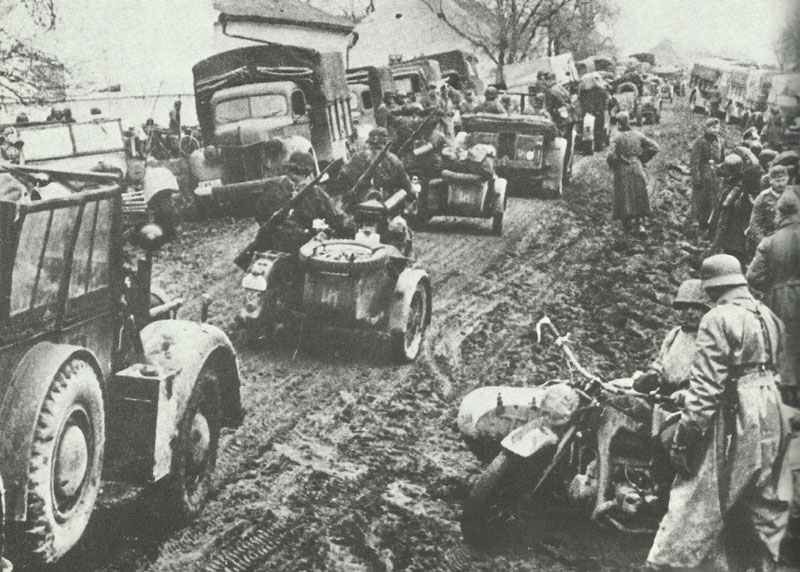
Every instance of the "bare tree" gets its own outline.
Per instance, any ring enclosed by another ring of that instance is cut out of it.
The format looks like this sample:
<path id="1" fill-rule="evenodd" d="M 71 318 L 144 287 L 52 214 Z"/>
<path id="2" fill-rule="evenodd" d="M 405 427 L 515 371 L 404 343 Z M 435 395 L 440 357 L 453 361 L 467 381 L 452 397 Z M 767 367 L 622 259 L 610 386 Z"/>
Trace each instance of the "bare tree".
<path id="1" fill-rule="evenodd" d="M 794 66 L 796 69 L 800 64 L 800 7 L 795 7 L 793 11 L 788 17 L 784 28 L 779 37 L 775 47 L 775 52 L 781 67 L 785 69 Z"/>
<path id="2" fill-rule="evenodd" d="M 528 58 L 541 38 L 540 31 L 545 30 L 554 17 L 567 7 L 580 0 L 422 0 L 451 30 L 485 53 L 497 66 L 498 82 L 503 80 L 503 68 L 507 64 L 523 61 Z"/>
<path id="3" fill-rule="evenodd" d="M 44 31 L 52 30 L 56 25 L 56 0 L 0 0 L 0 89 L 21 101 L 40 99 L 56 91 L 63 90 L 64 76 L 64 66 L 58 59 L 31 45 L 28 40 L 17 38 L 10 28 L 27 19 L 35 30 Z M 4 26 L 10 20 L 13 24 Z"/>
<path id="4" fill-rule="evenodd" d="M 609 0 L 575 0 L 552 17 L 547 26 L 548 40 L 548 54 L 552 55 L 568 51 L 572 53 L 577 60 L 602 52 L 614 51 L 614 42 L 610 35 L 603 33 L 603 29 L 610 30 L 610 25 L 618 14 L 618 8 Z"/>

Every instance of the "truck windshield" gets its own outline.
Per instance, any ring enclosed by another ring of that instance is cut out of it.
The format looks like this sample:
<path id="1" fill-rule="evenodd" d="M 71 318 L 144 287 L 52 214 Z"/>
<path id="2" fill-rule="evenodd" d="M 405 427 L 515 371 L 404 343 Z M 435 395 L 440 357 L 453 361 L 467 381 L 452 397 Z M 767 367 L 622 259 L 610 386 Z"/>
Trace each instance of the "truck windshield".
<path id="1" fill-rule="evenodd" d="M 398 77 L 394 79 L 395 84 L 395 88 L 397 93 L 406 94 L 415 92 L 412 77 Z"/>
<path id="2" fill-rule="evenodd" d="M 217 124 L 224 124 L 251 118 L 264 118 L 288 115 L 288 104 L 285 96 L 280 94 L 264 94 L 254 96 L 230 99 L 217 103 L 215 110 L 215 117 Z"/>

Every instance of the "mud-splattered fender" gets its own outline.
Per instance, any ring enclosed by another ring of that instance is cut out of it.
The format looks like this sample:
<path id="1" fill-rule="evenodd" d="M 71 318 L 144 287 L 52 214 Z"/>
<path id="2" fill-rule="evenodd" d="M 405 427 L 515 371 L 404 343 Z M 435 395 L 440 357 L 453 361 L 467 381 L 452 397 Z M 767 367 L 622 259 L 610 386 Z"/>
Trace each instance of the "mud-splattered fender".
<path id="1" fill-rule="evenodd" d="M 389 331 L 404 331 L 408 322 L 408 312 L 410 307 L 410 303 L 418 284 L 422 283 L 427 291 L 427 320 L 425 326 L 429 326 L 432 306 L 432 292 L 428 273 L 424 269 L 411 267 L 404 269 L 400 274 L 397 280 L 392 297 L 391 307 L 389 317 Z"/>
<path id="2" fill-rule="evenodd" d="M 535 403 L 542 392 L 541 388 L 535 387 L 486 386 L 474 390 L 465 396 L 460 405 L 457 418 L 457 425 L 463 437 L 469 439 L 488 439 L 499 443 L 503 438 L 516 428 L 528 421 Z"/>
<path id="3" fill-rule="evenodd" d="M 532 456 L 537 452 L 545 448 L 555 446 L 558 442 L 558 437 L 551 428 L 542 422 L 542 419 L 533 419 L 524 425 L 514 430 L 510 433 L 502 440 L 501 444 L 503 448 L 520 457 L 524 458 L 528 458 Z"/>
<path id="4" fill-rule="evenodd" d="M 172 389 L 175 406 L 176 421 L 180 419 L 199 375 L 206 364 L 215 368 L 220 386 L 223 425 L 234 426 L 240 423 L 242 415 L 240 396 L 240 376 L 237 356 L 232 344 L 226 334 L 218 328 L 212 325 L 183 320 L 161 320 L 150 323 L 142 329 L 141 335 L 146 359 L 166 373 L 174 374 Z"/>
<path id="5" fill-rule="evenodd" d="M 0 404 L 0 461 L 7 490 L 6 496 L 9 520 L 23 521 L 27 516 L 27 474 L 35 426 L 42 405 L 53 380 L 63 365 L 74 358 L 80 358 L 93 367 L 104 389 L 103 376 L 98 360 L 92 352 L 79 346 L 41 342 L 33 347 L 23 356 L 12 375 L 11 382 Z"/>
<path id="6" fill-rule="evenodd" d="M 170 170 L 165 167 L 147 167 L 145 173 L 143 181 L 143 192 L 146 203 L 149 203 L 152 198 L 162 192 L 167 191 L 171 194 L 180 191 L 176 177 Z"/>

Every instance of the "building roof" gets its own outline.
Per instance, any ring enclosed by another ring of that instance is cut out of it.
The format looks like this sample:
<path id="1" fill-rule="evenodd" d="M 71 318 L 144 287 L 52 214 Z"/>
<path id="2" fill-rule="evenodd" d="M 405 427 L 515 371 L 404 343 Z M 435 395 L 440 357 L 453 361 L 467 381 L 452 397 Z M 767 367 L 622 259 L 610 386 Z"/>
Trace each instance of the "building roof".
<path id="1" fill-rule="evenodd" d="M 213 7 L 229 20 L 244 20 L 259 21 L 268 23 L 297 25 L 345 33 L 350 33 L 355 27 L 354 23 L 343 17 L 336 16 L 328 13 L 300 0 L 214 0 Z"/>

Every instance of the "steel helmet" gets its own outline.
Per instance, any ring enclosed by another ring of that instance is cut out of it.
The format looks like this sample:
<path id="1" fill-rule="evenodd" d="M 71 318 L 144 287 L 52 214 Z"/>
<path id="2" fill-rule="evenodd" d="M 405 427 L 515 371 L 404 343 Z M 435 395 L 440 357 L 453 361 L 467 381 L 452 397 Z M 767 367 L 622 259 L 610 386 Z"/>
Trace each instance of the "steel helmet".
<path id="1" fill-rule="evenodd" d="M 777 156 L 778 152 L 772 149 L 766 148 L 761 151 L 758 156 L 760 164 L 762 165 L 762 168 L 765 168 L 772 163 Z"/>
<path id="2" fill-rule="evenodd" d="M 679 287 L 672 305 L 676 308 L 691 306 L 699 306 L 708 309 L 712 308 L 712 302 L 708 297 L 703 288 L 701 279 L 689 279 L 682 282 Z"/>
<path id="3" fill-rule="evenodd" d="M 739 260 L 732 256 L 727 254 L 717 254 L 704 259 L 701 268 L 702 287 L 706 289 L 714 287 L 729 286 L 729 287 L 747 285 L 747 282 L 743 274 Z"/>
<path id="4" fill-rule="evenodd" d="M 490 86 L 485 89 L 484 96 L 485 100 L 489 101 L 493 100 L 497 98 L 499 94 L 499 92 L 497 88 L 493 86 Z"/>
<path id="5" fill-rule="evenodd" d="M 388 141 L 389 136 L 387 129 L 382 127 L 378 127 L 371 130 L 367 138 L 367 145 L 372 146 L 383 147 Z"/>
<path id="6" fill-rule="evenodd" d="M 299 151 L 295 151 L 290 156 L 286 163 L 286 167 L 295 172 L 307 175 L 315 171 L 316 167 L 314 159 L 310 153 Z"/>

